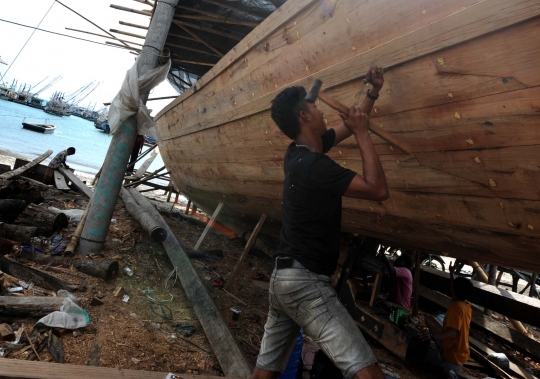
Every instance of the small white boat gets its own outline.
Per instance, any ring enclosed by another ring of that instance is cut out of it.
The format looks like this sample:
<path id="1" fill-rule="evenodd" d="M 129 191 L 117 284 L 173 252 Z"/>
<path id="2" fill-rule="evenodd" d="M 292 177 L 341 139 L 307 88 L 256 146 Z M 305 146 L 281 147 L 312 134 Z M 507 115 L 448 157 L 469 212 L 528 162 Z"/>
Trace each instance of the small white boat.
<path id="1" fill-rule="evenodd" d="M 47 124 L 33 123 L 23 122 L 22 124 L 24 129 L 26 129 L 42 133 L 47 134 L 53 133 L 56 128 L 56 126 L 51 124 Z"/>

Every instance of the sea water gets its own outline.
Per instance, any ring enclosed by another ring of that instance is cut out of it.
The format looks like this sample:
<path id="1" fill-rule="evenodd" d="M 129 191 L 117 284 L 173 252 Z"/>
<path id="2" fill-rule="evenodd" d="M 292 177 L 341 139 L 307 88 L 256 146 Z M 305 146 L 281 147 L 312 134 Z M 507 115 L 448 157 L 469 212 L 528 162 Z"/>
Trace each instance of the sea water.
<path id="1" fill-rule="evenodd" d="M 49 149 L 53 150 L 53 154 L 43 162 L 47 164 L 57 153 L 70 147 L 76 147 L 76 154 L 67 157 L 67 164 L 75 170 L 86 174 L 95 175 L 103 163 L 112 137 L 95 128 L 93 122 L 74 116 L 67 116 L 61 117 L 48 114 L 42 110 L 3 100 L 0 100 L 0 149 L 5 150 L 33 159 L 42 154 Z M 22 121 L 27 122 L 52 124 L 57 127 L 53 134 L 44 134 L 28 130 L 22 128 Z M 148 171 L 153 171 L 165 165 L 158 154 Z"/>

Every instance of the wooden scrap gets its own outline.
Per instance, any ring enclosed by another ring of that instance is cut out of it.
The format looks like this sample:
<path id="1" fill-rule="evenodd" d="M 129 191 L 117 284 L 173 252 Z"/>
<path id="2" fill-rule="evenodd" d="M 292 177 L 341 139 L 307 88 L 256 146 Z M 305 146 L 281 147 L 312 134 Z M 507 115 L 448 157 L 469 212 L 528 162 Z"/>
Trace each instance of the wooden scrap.
<path id="1" fill-rule="evenodd" d="M 29 169 L 40 163 L 52 154 L 53 150 L 47 150 L 47 151 L 35 159 L 23 166 L 19 168 L 0 175 L 0 180 L 8 180 L 20 175 Z"/>
<path id="2" fill-rule="evenodd" d="M 92 198 L 94 193 L 88 186 L 84 183 L 72 172 L 68 169 L 60 166 L 58 169 L 64 176 L 68 179 L 84 194 L 89 198 Z"/>
<path id="3" fill-rule="evenodd" d="M 52 329 L 49 333 L 49 337 L 47 346 L 50 352 L 54 359 L 57 363 L 64 363 L 64 351 L 62 342 L 60 338 L 56 337 L 52 331 Z"/>
<path id="4" fill-rule="evenodd" d="M 12 329 L 11 326 L 5 323 L 1 323 L 3 324 L 0 324 L 0 341 L 14 341 L 15 339 L 15 334 Z"/>
<path id="5" fill-rule="evenodd" d="M 41 359 L 34 345 L 34 341 L 33 343 L 29 336 L 27 330 L 23 323 L 22 327 L 24 331 L 26 337 L 31 347 L 35 354 L 37 359 L 40 361 L 41 361 Z"/>
<path id="6" fill-rule="evenodd" d="M 119 286 L 114 290 L 113 295 L 114 297 L 119 298 L 123 297 L 126 293 L 127 294 L 124 288 L 125 287 Z"/>
<path id="7" fill-rule="evenodd" d="M 81 288 L 77 285 L 69 283 L 56 277 L 38 270 L 24 265 L 18 262 L 0 255 L 0 270 L 1 270 L 10 275 L 20 279 L 26 282 L 31 282 L 40 287 L 56 292 L 61 289 L 67 290 L 71 292 L 77 291 Z"/>
<path id="8" fill-rule="evenodd" d="M 239 269 L 255 242 L 258 234 L 262 227 L 267 217 L 267 215 L 263 213 L 249 238 L 247 242 L 244 250 L 241 256 L 231 274 L 224 288 L 228 290 L 238 273 Z"/>
<path id="9" fill-rule="evenodd" d="M 59 297 L 50 297 L 28 296 L 22 297 L 4 296 L 0 296 L 0 320 L 3 316 L 10 317 L 41 317 L 55 311 L 59 310 L 63 303 L 64 299 Z"/>

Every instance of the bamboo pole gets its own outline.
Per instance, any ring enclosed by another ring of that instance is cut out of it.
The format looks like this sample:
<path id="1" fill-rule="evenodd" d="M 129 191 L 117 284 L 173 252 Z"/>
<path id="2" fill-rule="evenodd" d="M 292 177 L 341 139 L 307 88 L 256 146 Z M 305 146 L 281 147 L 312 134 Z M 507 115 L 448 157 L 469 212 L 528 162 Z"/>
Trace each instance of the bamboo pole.
<path id="1" fill-rule="evenodd" d="M 137 14 L 139 14 L 147 16 L 151 16 L 151 12 L 150 11 L 142 10 L 138 10 L 126 7 L 113 4 L 111 4 L 110 7 L 114 9 L 125 11 Z"/>
<path id="2" fill-rule="evenodd" d="M 217 54 L 221 57 L 224 55 L 223 53 L 213 46 L 208 42 L 185 26 L 180 24 L 176 24 L 181 28 L 185 31 L 185 32 L 189 34 L 198 41 L 206 46 Z M 176 23 L 177 22 L 173 21 L 174 22 Z"/>
<path id="3" fill-rule="evenodd" d="M 92 199 L 90 199 L 73 235 L 72 236 L 70 241 L 65 250 L 64 254 L 72 254 L 76 251 L 79 241 L 81 235 L 87 218 L 91 203 L 92 203 Z"/>
<path id="4" fill-rule="evenodd" d="M 104 42 L 109 45 L 111 45 L 115 46 L 129 50 L 131 50 L 136 51 L 140 53 L 142 50 L 138 48 L 128 46 L 124 46 L 113 42 L 108 41 Z"/>
<path id="5" fill-rule="evenodd" d="M 218 35 L 223 37 L 239 41 L 241 41 L 244 37 L 235 36 L 235 35 L 223 32 L 210 28 L 209 28 L 195 24 L 189 23 L 175 19 L 174 20 L 173 22 L 180 26 L 184 26 L 195 29 Z"/>
<path id="6" fill-rule="evenodd" d="M 119 30 L 115 29 L 110 29 L 110 31 L 115 33 L 130 36 L 136 38 L 144 39 L 146 38 L 145 36 L 132 33 Z"/>
<path id="7" fill-rule="evenodd" d="M 191 51 L 209 55 L 213 56 L 217 56 L 220 57 L 220 56 L 213 52 L 201 50 L 201 49 L 194 48 L 189 46 L 172 43 L 168 43 L 170 42 L 166 43 L 166 46 L 173 47 L 177 48 Z"/>
<path id="8" fill-rule="evenodd" d="M 485 271 L 478 263 L 479 262 L 469 261 L 470 264 L 473 268 L 477 274 L 481 282 L 488 283 L 488 276 Z M 511 323 L 515 330 L 522 334 L 526 335 L 530 334 L 528 332 L 521 322 L 510 318 L 508 318 L 509 322 Z"/>
<path id="9" fill-rule="evenodd" d="M 129 22 L 119 21 L 119 24 L 122 25 L 128 26 L 132 27 L 137 28 L 148 30 L 148 27 L 146 26 L 130 23 Z"/>
<path id="10" fill-rule="evenodd" d="M 215 66 L 215 63 L 211 63 L 198 61 L 185 60 L 181 59 L 171 58 L 172 61 L 180 63 L 184 63 L 197 65 L 206 66 L 212 67 Z"/>
<path id="11" fill-rule="evenodd" d="M 125 40 L 119 39 L 96 33 L 80 30 L 66 27 L 65 29 L 67 30 L 79 32 L 81 33 L 93 35 L 101 37 L 108 39 L 111 39 L 116 40 L 122 42 L 128 43 L 140 46 L 144 46 L 141 44 Z"/>

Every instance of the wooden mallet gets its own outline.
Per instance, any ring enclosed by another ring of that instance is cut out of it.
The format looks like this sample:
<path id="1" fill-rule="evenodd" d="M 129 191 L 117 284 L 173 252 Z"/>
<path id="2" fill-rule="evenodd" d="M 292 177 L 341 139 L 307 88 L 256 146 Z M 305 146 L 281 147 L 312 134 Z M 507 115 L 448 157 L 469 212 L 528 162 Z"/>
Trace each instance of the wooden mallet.
<path id="1" fill-rule="evenodd" d="M 305 100 L 314 103 L 317 98 L 319 99 L 335 110 L 347 115 L 349 114 L 349 108 L 328 94 L 320 91 L 323 82 L 318 78 L 314 79 L 311 87 L 307 93 Z M 381 128 L 370 123 L 369 126 L 369 130 L 387 142 L 408 154 L 412 153 L 411 148 L 406 144 L 397 140 L 396 138 L 386 131 Z"/>

